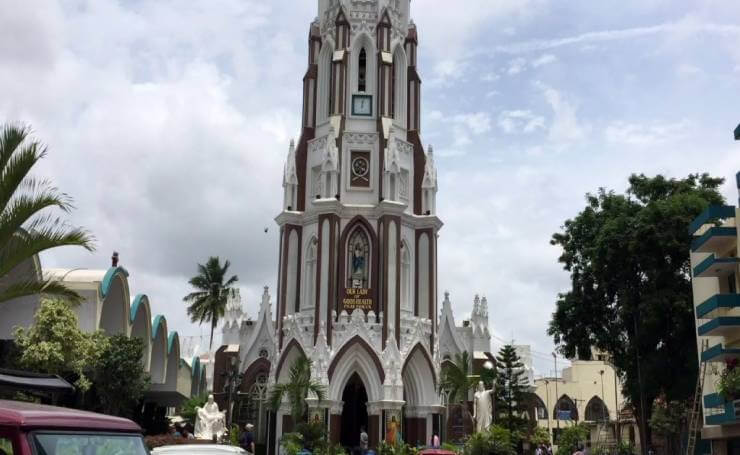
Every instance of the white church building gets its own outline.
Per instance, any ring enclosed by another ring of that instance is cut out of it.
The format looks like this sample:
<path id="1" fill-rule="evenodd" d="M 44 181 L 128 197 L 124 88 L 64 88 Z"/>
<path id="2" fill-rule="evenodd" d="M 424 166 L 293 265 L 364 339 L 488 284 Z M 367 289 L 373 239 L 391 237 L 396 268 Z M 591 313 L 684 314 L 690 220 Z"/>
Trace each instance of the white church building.
<path id="1" fill-rule="evenodd" d="M 333 442 L 357 447 L 361 425 L 367 429 L 372 447 L 395 431 L 402 431 L 404 441 L 425 443 L 441 431 L 444 402 L 437 390 L 441 363 L 463 351 L 490 352 L 487 301 L 476 297 L 471 320 L 456 326 L 450 300 L 445 294 L 441 313 L 438 308 L 437 239 L 442 223 L 436 212 L 437 174 L 431 145 L 423 148 L 420 129 L 421 83 L 417 66 L 417 29 L 409 17 L 410 0 L 318 0 L 318 17 L 309 25 L 308 64 L 303 77 L 302 128 L 298 143 L 290 142 L 283 176 L 284 202 L 276 221 L 280 228 L 279 269 L 275 319 L 267 287 L 256 320 L 246 318 L 238 302 L 230 303 L 223 328 L 223 352 L 237 353 L 243 377 L 240 399 L 234 410 L 236 420 L 255 423 L 258 442 L 267 443 L 269 454 L 275 454 L 278 437 L 294 428 L 287 402 L 276 415 L 269 413 L 262 402 L 270 383 L 287 383 L 291 365 L 302 354 L 313 360 L 315 378 L 327 387 L 326 401 L 310 400 L 311 418 L 323 421 Z M 217 371 L 213 379 L 216 393 L 223 384 Z"/>

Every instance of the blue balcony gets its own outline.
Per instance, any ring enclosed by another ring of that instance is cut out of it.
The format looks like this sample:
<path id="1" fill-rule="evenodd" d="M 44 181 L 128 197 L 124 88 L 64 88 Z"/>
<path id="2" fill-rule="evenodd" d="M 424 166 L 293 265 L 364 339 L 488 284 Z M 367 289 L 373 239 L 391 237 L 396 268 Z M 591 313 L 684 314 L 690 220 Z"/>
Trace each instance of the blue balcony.
<path id="1" fill-rule="evenodd" d="M 718 258 L 714 255 L 710 255 L 693 269 L 693 278 L 716 277 L 725 277 L 737 271 L 737 266 L 740 261 L 740 259 L 736 257 L 726 257 Z"/>
<path id="2" fill-rule="evenodd" d="M 720 362 L 724 363 L 726 360 L 734 358 L 740 358 L 740 348 L 725 348 L 722 344 L 718 344 L 711 347 L 701 353 L 701 362 Z M 705 401 L 706 403 L 706 396 Z"/>
<path id="3" fill-rule="evenodd" d="M 740 400 L 732 401 L 727 401 L 721 396 L 719 394 L 713 393 L 704 396 L 704 405 L 707 425 L 716 425 L 733 424 L 739 421 L 737 416 L 740 411 Z"/>
<path id="4" fill-rule="evenodd" d="M 724 310 L 740 308 L 740 294 L 716 294 L 703 302 L 696 307 L 696 315 L 697 319 L 709 319 L 717 317 Z"/>
<path id="5" fill-rule="evenodd" d="M 689 230 L 689 234 L 693 235 L 704 225 L 713 220 L 720 219 L 735 218 L 735 206 L 713 205 L 710 206 L 690 223 Z"/>
<path id="6" fill-rule="evenodd" d="M 731 336 L 740 334 L 740 317 L 717 317 L 698 327 L 698 336 Z"/>
<path id="7" fill-rule="evenodd" d="M 714 226 L 710 228 L 702 235 L 693 239 L 691 243 L 691 252 L 721 252 L 726 251 L 736 244 L 737 236 L 737 227 Z"/>

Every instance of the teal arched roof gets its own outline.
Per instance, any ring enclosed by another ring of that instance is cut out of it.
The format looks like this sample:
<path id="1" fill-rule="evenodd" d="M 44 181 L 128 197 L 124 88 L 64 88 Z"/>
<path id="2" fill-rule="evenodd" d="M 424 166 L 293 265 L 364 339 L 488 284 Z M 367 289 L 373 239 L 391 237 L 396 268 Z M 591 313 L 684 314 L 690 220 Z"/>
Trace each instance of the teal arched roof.
<path id="1" fill-rule="evenodd" d="M 167 329 L 162 327 L 167 324 L 166 323 L 166 319 L 163 315 L 159 314 L 154 317 L 154 319 L 152 325 L 152 339 L 156 338 L 157 335 L 160 328 L 163 328 L 163 331 Z M 166 332 L 164 336 L 167 336 Z"/>
<path id="2" fill-rule="evenodd" d="M 100 285 L 100 291 L 103 298 L 105 298 L 108 294 L 112 285 L 114 279 L 117 274 L 121 273 L 124 277 L 128 277 L 130 275 L 125 268 L 121 267 L 110 267 L 107 271 Z"/>
<path id="3" fill-rule="evenodd" d="M 178 345 L 179 347 L 179 337 L 177 331 L 172 331 L 169 333 L 168 340 L 168 355 L 172 351 L 174 344 L 175 339 L 177 339 Z"/>
<path id="4" fill-rule="evenodd" d="M 144 294 L 137 294 L 131 306 L 130 311 L 130 323 L 134 323 L 139 307 L 144 305 L 148 305 L 148 297 Z"/>

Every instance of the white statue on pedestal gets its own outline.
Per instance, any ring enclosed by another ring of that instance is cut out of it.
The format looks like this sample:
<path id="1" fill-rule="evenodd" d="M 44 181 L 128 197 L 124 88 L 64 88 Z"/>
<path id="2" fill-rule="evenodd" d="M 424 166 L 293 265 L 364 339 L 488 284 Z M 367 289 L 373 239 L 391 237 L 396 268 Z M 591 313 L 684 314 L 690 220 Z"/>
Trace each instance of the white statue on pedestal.
<path id="1" fill-rule="evenodd" d="M 213 395 L 209 395 L 207 403 L 202 407 L 196 407 L 196 417 L 194 429 L 194 436 L 198 439 L 212 440 L 214 434 L 219 440 L 225 431 L 225 411 L 219 411 L 218 405 L 214 401 Z"/>
<path id="2" fill-rule="evenodd" d="M 473 419 L 474 417 L 477 432 L 486 431 L 492 422 L 492 399 L 495 389 L 489 390 L 485 390 L 483 381 L 479 381 L 474 397 L 474 412 Z"/>

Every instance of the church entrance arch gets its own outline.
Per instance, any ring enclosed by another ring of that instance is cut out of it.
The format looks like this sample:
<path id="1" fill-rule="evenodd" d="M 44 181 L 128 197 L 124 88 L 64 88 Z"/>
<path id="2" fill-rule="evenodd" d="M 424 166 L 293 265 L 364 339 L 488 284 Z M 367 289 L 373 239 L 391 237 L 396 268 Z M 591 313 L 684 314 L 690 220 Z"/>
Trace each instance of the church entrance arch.
<path id="1" fill-rule="evenodd" d="M 367 409 L 368 395 L 364 383 L 358 374 L 354 373 L 350 378 L 345 387 L 342 395 L 343 407 L 341 419 L 341 434 L 340 439 L 341 445 L 347 449 L 348 453 L 352 453 L 360 445 L 360 432 L 363 427 L 367 433 L 368 427 L 368 414 Z"/>

